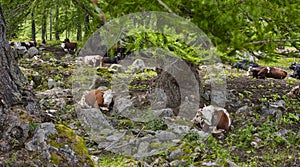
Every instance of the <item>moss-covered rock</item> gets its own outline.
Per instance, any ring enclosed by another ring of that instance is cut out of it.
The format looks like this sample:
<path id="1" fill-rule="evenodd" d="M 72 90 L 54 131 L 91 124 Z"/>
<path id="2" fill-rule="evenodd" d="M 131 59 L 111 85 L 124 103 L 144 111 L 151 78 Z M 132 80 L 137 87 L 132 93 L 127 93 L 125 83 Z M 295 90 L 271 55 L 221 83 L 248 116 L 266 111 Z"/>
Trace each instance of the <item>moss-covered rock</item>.
<path id="1" fill-rule="evenodd" d="M 55 127 L 58 133 L 50 136 L 50 140 L 47 142 L 53 147 L 58 149 L 52 149 L 50 150 L 51 158 L 51 164 L 57 166 L 64 164 L 65 165 L 67 164 L 71 166 L 95 166 L 87 150 L 85 141 L 72 130 L 64 125 L 60 124 L 56 124 L 56 126 Z"/>

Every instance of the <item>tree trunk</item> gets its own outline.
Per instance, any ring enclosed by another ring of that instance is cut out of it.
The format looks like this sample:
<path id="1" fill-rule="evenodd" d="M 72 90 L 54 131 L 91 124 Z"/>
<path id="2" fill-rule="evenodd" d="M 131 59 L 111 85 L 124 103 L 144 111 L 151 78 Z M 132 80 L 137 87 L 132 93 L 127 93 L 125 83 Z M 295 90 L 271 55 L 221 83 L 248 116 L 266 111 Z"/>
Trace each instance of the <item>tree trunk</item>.
<path id="1" fill-rule="evenodd" d="M 52 7 L 50 10 L 50 23 L 49 28 L 50 36 L 49 40 L 50 39 L 51 42 L 52 40 L 52 28 L 53 20 L 52 11 Z"/>
<path id="2" fill-rule="evenodd" d="M 84 33 L 85 39 L 89 33 L 90 29 L 89 22 L 89 15 L 86 15 L 85 20 L 84 18 L 84 23 L 85 35 Z"/>
<path id="3" fill-rule="evenodd" d="M 77 41 L 82 41 L 82 31 L 81 24 L 78 24 L 77 31 Z"/>
<path id="4" fill-rule="evenodd" d="M 26 113 L 28 119 L 32 119 L 31 114 L 39 115 L 40 108 L 38 102 L 32 92 L 25 89 L 26 84 L 27 82 L 18 65 L 15 59 L 11 48 L 6 38 L 6 26 L 5 21 L 3 15 L 2 8 L 0 5 L 0 72 L 0 138 L 1 144 L 0 151 L 0 155 L 2 155 L 2 152 L 8 152 L 14 148 L 13 141 L 16 140 L 18 141 L 17 146 L 21 146 L 25 143 L 29 136 L 29 124 L 28 120 L 27 120 L 21 119 L 20 113 Z"/>
<path id="5" fill-rule="evenodd" d="M 56 9 L 55 24 L 55 38 L 56 40 L 60 40 L 59 33 L 60 35 L 59 24 L 59 8 L 57 4 Z"/>
<path id="6" fill-rule="evenodd" d="M 46 32 L 47 24 L 46 20 L 47 20 L 46 12 L 45 9 L 43 14 L 42 21 L 42 41 L 45 41 L 46 39 Z"/>
<path id="7" fill-rule="evenodd" d="M 77 41 L 82 41 L 82 26 L 80 22 L 82 17 L 81 12 L 78 8 L 77 11 L 78 15 L 76 16 L 78 16 L 76 20 L 77 24 Z"/>
<path id="8" fill-rule="evenodd" d="M 34 41 L 36 41 L 36 29 L 35 24 L 34 13 L 33 12 L 31 13 L 32 19 L 32 23 L 31 21 L 32 25 L 31 23 L 32 38 L 31 40 Z"/>

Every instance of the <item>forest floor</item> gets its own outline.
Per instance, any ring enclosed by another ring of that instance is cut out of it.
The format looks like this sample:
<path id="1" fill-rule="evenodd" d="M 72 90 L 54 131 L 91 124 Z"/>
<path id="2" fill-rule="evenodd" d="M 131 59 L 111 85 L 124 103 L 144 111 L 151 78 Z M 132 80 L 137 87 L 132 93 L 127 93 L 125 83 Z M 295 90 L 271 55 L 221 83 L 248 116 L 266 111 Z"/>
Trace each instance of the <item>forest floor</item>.
<path id="1" fill-rule="evenodd" d="M 206 139 L 201 138 L 197 133 L 189 133 L 175 146 L 152 157 L 148 157 L 144 160 L 138 161 L 128 155 L 115 154 L 111 152 L 103 152 L 99 157 L 96 165 L 102 167 L 143 166 L 145 162 L 152 166 L 165 166 L 162 164 L 178 164 L 174 166 L 231 166 L 235 164 L 239 166 L 272 166 L 295 167 L 300 165 L 300 151 L 300 99 L 290 99 L 285 96 L 292 88 L 300 84 L 300 80 L 295 79 L 288 77 L 282 80 L 274 79 L 256 79 L 246 75 L 246 71 L 233 69 L 228 65 L 224 65 L 227 76 L 226 80 L 227 90 L 233 94 L 242 104 L 238 106 L 233 105 L 230 107 L 226 108 L 230 114 L 233 123 L 231 128 L 224 138 L 220 139 L 210 136 Z M 46 78 L 50 77 L 65 82 L 65 88 L 71 89 L 71 81 L 70 76 L 65 73 L 66 70 L 70 71 L 75 68 L 67 65 L 63 61 L 57 61 L 58 66 L 54 67 L 49 65 L 31 66 L 31 61 L 21 59 L 19 61 L 21 66 L 35 70 L 42 74 L 44 78 L 38 91 L 46 91 L 48 87 Z M 22 146 L 16 148 L 11 152 L 0 156 L 0 162 L 4 161 L 10 166 L 14 166 L 16 161 L 28 161 L 31 157 L 28 156 L 28 151 Z M 43 61 L 51 61 L 51 58 L 63 59 L 64 50 L 53 48 L 45 48 L 54 54 L 42 56 Z M 273 114 L 265 114 L 266 108 L 281 100 L 285 102 L 284 109 L 275 110 Z M 43 165 L 40 155 L 35 153 L 34 158 L 35 164 Z M 289 63 L 275 65 L 280 66 L 291 74 L 292 71 L 288 69 Z M 170 155 L 175 154 L 179 149 L 181 154 L 174 159 L 170 160 Z M 64 122 L 59 118 L 53 123 L 59 123 L 67 125 L 70 122 Z M 86 142 L 88 146 L 95 144 L 85 137 Z M 237 112 L 242 107 L 246 107 L 245 112 Z M 142 82 L 147 85 L 147 80 Z M 72 105 L 67 107 L 72 109 Z M 64 65 L 66 68 L 59 67 Z M 209 87 L 204 88 L 209 90 Z M 82 137 L 86 136 L 83 133 Z"/>

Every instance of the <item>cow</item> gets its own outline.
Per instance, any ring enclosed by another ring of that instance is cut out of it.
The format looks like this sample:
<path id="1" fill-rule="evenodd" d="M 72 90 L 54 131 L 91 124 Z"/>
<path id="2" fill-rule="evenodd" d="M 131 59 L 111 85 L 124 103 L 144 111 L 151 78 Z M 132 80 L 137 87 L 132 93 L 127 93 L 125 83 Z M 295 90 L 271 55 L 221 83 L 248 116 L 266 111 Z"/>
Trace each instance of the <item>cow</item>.
<path id="1" fill-rule="evenodd" d="M 204 131 L 205 132 L 210 132 L 214 134 L 215 133 L 216 134 L 224 132 L 228 132 L 231 125 L 231 120 L 229 116 L 229 114 L 226 110 L 226 109 L 219 107 L 210 105 L 203 108 L 201 108 L 197 111 L 196 116 L 192 119 L 192 123 L 198 128 Z"/>
<path id="2" fill-rule="evenodd" d="M 37 45 L 38 44 L 34 41 L 30 41 L 28 42 L 20 42 L 14 43 L 16 47 L 17 46 L 22 46 L 26 47 L 27 50 L 32 47 L 36 47 Z"/>
<path id="3" fill-rule="evenodd" d="M 104 63 L 104 58 L 102 56 L 98 55 L 88 55 L 90 56 L 79 57 L 78 59 L 84 63 L 88 65 L 91 65 L 93 67 L 98 67 L 98 66 L 102 67 Z"/>
<path id="4" fill-rule="evenodd" d="M 251 61 L 250 62 L 247 60 L 241 60 L 243 61 L 233 63 L 232 68 L 242 69 L 247 71 L 248 69 L 252 67 L 252 68 L 254 67 L 258 67 L 260 66 L 256 63 Z"/>
<path id="5" fill-rule="evenodd" d="M 258 79 L 272 78 L 277 79 L 283 79 L 287 76 L 287 72 L 279 68 L 272 67 L 268 67 L 262 66 L 261 67 L 249 68 L 249 71 L 247 72 L 251 73 L 252 71 L 252 76 Z"/>
<path id="6" fill-rule="evenodd" d="M 298 64 L 295 62 L 294 62 L 290 65 L 289 69 L 294 70 L 293 74 L 289 76 L 297 79 L 300 79 L 300 64 Z"/>
<path id="7" fill-rule="evenodd" d="M 67 38 L 66 38 L 61 45 L 61 47 L 69 52 L 71 51 L 75 52 L 77 48 L 77 43 L 75 42 L 69 42 L 71 41 Z"/>
<path id="8" fill-rule="evenodd" d="M 295 62 L 292 62 L 289 68 L 289 69 L 294 70 L 297 65 L 300 65 Z"/>
<path id="9" fill-rule="evenodd" d="M 105 91 L 97 90 L 92 90 L 88 92 L 85 96 L 85 100 L 86 104 L 94 108 L 100 109 L 98 108 L 102 107 L 109 107 L 105 105 L 104 104 L 104 98 L 103 96 Z"/>
<path id="10" fill-rule="evenodd" d="M 121 59 L 121 58 L 118 54 L 117 56 L 111 57 L 103 57 L 104 60 L 103 61 L 104 63 L 111 64 L 118 64 Z"/>

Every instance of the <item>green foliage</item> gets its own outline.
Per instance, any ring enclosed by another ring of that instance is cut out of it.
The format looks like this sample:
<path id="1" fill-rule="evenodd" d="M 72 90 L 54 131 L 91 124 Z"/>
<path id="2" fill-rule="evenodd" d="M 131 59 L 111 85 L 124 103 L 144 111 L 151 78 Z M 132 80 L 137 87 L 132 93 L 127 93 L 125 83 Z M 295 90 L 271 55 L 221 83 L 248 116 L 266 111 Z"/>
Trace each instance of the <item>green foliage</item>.
<path id="1" fill-rule="evenodd" d="M 33 1 L 25 0 L 18 1 L 14 0 L 11 0 L 2 2 L 2 6 L 7 23 L 9 38 L 13 37 L 13 34 L 17 34 L 21 37 L 29 38 L 30 34 L 31 13 L 33 13 L 37 26 L 37 30 L 41 28 L 45 18 L 49 19 L 51 9 L 53 20 L 53 29 L 61 35 L 66 32 L 65 36 L 75 38 L 76 33 L 80 30 L 83 32 L 85 40 L 89 37 L 89 35 L 102 25 L 103 21 L 99 19 L 99 12 L 104 12 L 107 20 L 111 20 L 118 17 L 135 12 L 148 11 L 171 11 L 195 24 L 206 33 L 221 53 L 223 60 L 229 60 L 227 56 L 233 56 L 236 50 L 245 51 L 255 51 L 259 50 L 267 54 L 263 58 L 268 58 L 272 59 L 277 57 L 279 53 L 275 51 L 275 47 L 280 45 L 292 46 L 299 50 L 299 45 L 300 31 L 298 27 L 300 23 L 299 14 L 299 10 L 297 2 L 292 0 L 271 2 L 258 0 L 250 1 L 238 1 L 234 0 L 222 1 L 216 1 L 206 0 L 194 1 L 182 0 L 178 1 L 172 0 L 163 2 L 168 6 L 168 9 L 156 1 L 139 1 L 127 0 L 122 2 L 114 0 L 98 1 L 96 9 L 91 2 L 87 0 L 78 1 L 72 0 L 48 0 L 44 1 L 38 0 Z M 139 48 L 143 48 L 151 46 L 159 46 L 165 49 L 172 48 L 176 50 L 174 55 L 182 56 L 189 60 L 198 62 L 192 48 L 182 42 L 168 39 L 170 37 L 159 35 L 140 34 L 139 32 L 133 32 L 135 35 L 131 44 L 130 49 Z M 88 17 L 90 22 L 85 22 Z M 47 26 L 49 26 L 49 22 L 47 19 Z"/>

